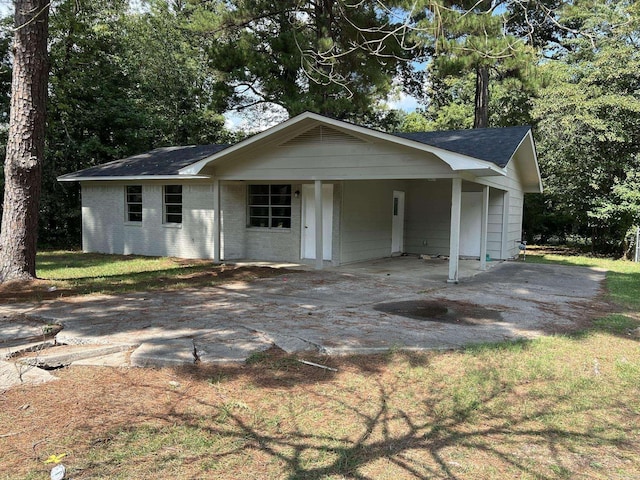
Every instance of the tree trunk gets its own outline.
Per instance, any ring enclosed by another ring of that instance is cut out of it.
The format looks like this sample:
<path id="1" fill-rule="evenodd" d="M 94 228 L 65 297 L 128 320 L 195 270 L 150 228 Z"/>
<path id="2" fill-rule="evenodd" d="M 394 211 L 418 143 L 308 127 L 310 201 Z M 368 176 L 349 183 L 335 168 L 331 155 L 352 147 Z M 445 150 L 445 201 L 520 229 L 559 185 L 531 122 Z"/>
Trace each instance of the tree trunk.
<path id="1" fill-rule="evenodd" d="M 0 244 L 0 282 L 34 278 L 36 273 L 35 266 L 39 200 L 41 187 L 41 172 L 44 153 L 45 115 L 48 74 L 47 47 L 49 0 L 15 0 L 15 29 L 13 50 L 14 56 L 9 133 L 6 150 L 4 198 Z"/>
<path id="2" fill-rule="evenodd" d="M 489 87 L 489 75 L 488 66 L 481 65 L 476 68 L 476 84 L 475 97 L 474 120 L 473 128 L 486 128 L 488 125 L 488 109 Z"/>

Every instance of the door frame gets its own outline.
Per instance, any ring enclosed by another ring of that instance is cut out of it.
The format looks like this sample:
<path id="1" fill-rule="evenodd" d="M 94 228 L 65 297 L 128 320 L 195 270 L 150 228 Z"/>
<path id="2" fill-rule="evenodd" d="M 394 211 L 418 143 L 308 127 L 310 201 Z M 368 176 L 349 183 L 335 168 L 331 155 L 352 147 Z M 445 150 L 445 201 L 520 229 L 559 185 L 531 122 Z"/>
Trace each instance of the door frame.
<path id="1" fill-rule="evenodd" d="M 315 184 L 302 184 L 301 219 L 300 259 L 316 260 L 315 247 L 315 214 L 310 216 L 311 218 L 307 219 L 307 206 L 313 206 L 315 212 Z M 322 184 L 322 190 L 323 216 L 322 220 L 323 238 L 323 260 L 327 260 L 331 261 L 333 252 L 332 246 L 333 230 L 333 183 Z M 314 234 L 311 238 L 311 244 L 312 248 L 307 243 L 307 234 L 309 225 L 313 225 Z M 309 250 L 310 255 L 307 255 L 307 250 Z"/>

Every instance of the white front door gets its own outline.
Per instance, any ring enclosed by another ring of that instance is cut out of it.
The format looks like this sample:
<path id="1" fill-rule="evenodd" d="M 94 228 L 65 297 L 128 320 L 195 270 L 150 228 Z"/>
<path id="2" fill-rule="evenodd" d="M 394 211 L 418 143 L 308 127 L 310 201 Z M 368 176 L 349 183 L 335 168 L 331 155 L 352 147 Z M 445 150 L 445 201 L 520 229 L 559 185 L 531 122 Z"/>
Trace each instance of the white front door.
<path id="1" fill-rule="evenodd" d="M 404 248 L 404 214 L 405 192 L 401 191 L 393 191 L 392 218 L 392 243 L 391 254 L 399 254 L 403 252 Z"/>
<path id="2" fill-rule="evenodd" d="M 462 192 L 461 201 L 460 237 L 459 250 L 459 255 L 463 256 L 480 257 L 482 214 L 482 205 L 483 201 L 482 192 Z"/>
<path id="3" fill-rule="evenodd" d="M 305 184 L 302 187 L 302 233 L 301 237 L 302 241 L 301 250 L 303 259 L 316 259 L 315 213 L 315 185 Z M 323 260 L 332 260 L 332 229 L 333 207 L 333 184 L 322 184 L 322 190 L 323 216 L 322 220 L 323 240 L 322 238 L 323 250 Z"/>

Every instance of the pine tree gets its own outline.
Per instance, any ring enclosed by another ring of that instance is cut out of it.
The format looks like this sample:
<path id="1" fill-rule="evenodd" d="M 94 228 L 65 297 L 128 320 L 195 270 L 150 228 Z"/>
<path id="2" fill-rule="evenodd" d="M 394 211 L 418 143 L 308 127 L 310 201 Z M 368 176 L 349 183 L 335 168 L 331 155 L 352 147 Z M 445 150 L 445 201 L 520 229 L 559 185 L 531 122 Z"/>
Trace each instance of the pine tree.
<path id="1" fill-rule="evenodd" d="M 509 34 L 506 28 L 509 18 L 507 9 L 498 14 L 496 2 L 468 0 L 439 0 L 428 2 L 425 18 L 421 26 L 421 41 L 432 49 L 433 61 L 430 71 L 436 78 L 432 80 L 432 84 L 449 76 L 463 76 L 468 73 L 473 73 L 475 81 L 474 96 L 474 128 L 488 127 L 489 122 L 490 84 L 493 80 L 514 77 L 524 81 L 529 81 L 536 59 L 533 49 L 526 43 L 526 39 Z"/>
<path id="2" fill-rule="evenodd" d="M 41 187 L 41 173 L 45 142 L 45 116 L 48 64 L 47 47 L 49 0 L 15 0 L 15 32 L 13 49 L 14 57 L 9 135 L 5 164 L 5 181 L 2 226 L 0 234 L 0 282 L 34 278 L 36 274 L 35 267 L 39 200 Z"/>

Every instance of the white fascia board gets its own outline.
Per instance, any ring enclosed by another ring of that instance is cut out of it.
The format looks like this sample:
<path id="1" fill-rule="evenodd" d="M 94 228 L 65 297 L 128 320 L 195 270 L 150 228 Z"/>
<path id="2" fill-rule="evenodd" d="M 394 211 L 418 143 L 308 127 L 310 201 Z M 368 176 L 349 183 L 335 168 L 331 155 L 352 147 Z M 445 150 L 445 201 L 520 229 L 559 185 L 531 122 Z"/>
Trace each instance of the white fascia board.
<path id="1" fill-rule="evenodd" d="M 534 160 L 536 171 L 538 186 L 535 193 L 543 193 L 543 187 L 540 170 L 538 161 L 537 160 L 537 150 L 535 144 L 534 138 L 533 137 L 532 130 L 529 130 L 528 135 L 533 153 Z"/>
<path id="2" fill-rule="evenodd" d="M 504 176 L 506 175 L 506 169 L 504 169 L 491 162 L 477 159 L 434 147 L 424 145 L 424 150 L 432 153 L 442 159 L 446 163 L 448 164 L 453 171 L 463 171 L 467 170 L 471 171 L 478 170 L 488 170 L 496 174 Z"/>
<path id="3" fill-rule="evenodd" d="M 533 156 L 533 161 L 535 168 L 536 183 L 536 187 L 532 188 L 528 187 L 523 190 L 526 193 L 543 193 L 543 188 L 539 164 L 537 160 L 537 153 L 535 143 L 531 128 L 523 138 L 516 148 L 512 157 L 509 161 L 510 163 L 518 151 L 527 140 L 529 141 L 529 145 Z"/>
<path id="4" fill-rule="evenodd" d="M 484 170 L 488 169 L 503 177 L 507 171 L 490 162 L 481 160 L 415 141 L 338 120 L 333 119 L 309 112 L 305 112 L 299 115 L 236 144 L 200 161 L 179 170 L 180 175 L 187 174 L 196 175 L 210 162 L 257 142 L 306 119 L 310 119 L 345 130 L 351 131 L 360 135 L 377 138 L 414 149 L 432 153 L 442 159 L 453 171 L 470 170 Z"/>
<path id="5" fill-rule="evenodd" d="M 57 177 L 57 181 L 61 182 L 94 181 L 140 181 L 163 180 L 179 180 L 204 179 L 210 179 L 211 177 L 207 175 L 142 175 L 138 176 L 97 176 L 81 177 L 65 178 L 65 176 Z"/>

